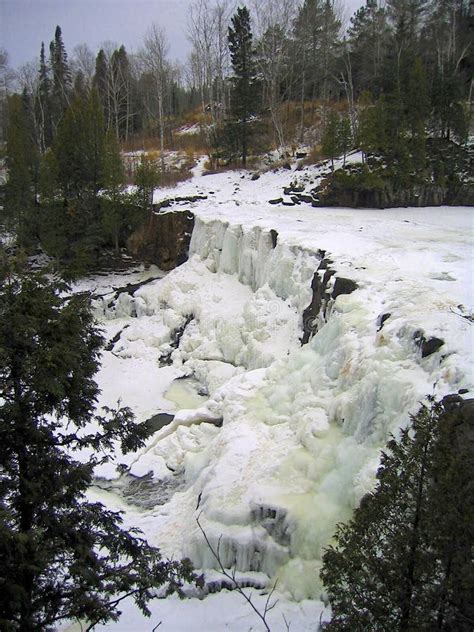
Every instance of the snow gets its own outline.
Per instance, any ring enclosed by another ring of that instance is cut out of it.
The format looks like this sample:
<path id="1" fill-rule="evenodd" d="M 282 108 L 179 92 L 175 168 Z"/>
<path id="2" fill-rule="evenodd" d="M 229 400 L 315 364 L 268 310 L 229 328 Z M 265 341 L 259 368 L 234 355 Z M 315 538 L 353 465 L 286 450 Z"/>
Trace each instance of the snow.
<path id="1" fill-rule="evenodd" d="M 248 173 L 232 172 L 196 177 L 180 185 L 173 195 L 204 195 L 208 198 L 188 204 L 196 216 L 189 261 L 165 276 L 112 303 L 109 290 L 95 300 L 95 308 L 109 340 L 122 331 L 111 352 L 104 352 L 98 383 L 102 390 L 101 403 L 130 405 L 140 422 L 163 410 L 177 414 L 172 422 L 154 434 L 139 453 L 118 457 L 136 478 L 151 473 L 153 485 L 175 485 L 162 504 L 139 510 L 110 493 L 106 501 L 126 509 L 126 523 L 140 527 L 150 542 L 172 557 L 190 556 L 197 568 L 212 569 L 217 565 L 195 521 L 198 516 L 212 545 L 220 544 L 221 563 L 251 577 L 266 576 L 268 588 L 278 581 L 278 605 L 271 613 L 272 630 L 286 629 L 283 613 L 294 630 L 314 629 L 323 610 L 324 593 L 318 576 L 323 548 L 329 543 L 336 523 L 347 519 L 360 498 L 373 487 L 380 448 L 409 418 L 427 394 L 441 396 L 464 388 L 474 395 L 472 300 L 473 211 L 469 208 L 420 208 L 375 210 L 329 209 L 268 204 L 268 200 L 284 196 L 281 189 L 296 180 L 309 191 L 321 179 L 321 169 L 306 167 L 300 170 L 268 172 L 253 181 Z M 240 595 L 224 591 L 201 600 L 161 600 L 153 605 L 153 624 L 162 619 L 164 630 L 257 630 L 260 623 Z M 311 280 L 323 256 L 330 259 L 337 276 L 355 280 L 358 289 L 331 302 L 317 334 L 301 348 L 303 311 L 311 301 Z M 120 623 L 107 626 L 116 630 L 151 629 L 132 606 L 127 606 Z M 440 350 L 424 359 L 413 338 L 421 330 L 426 338 L 437 336 L 445 342 Z M 109 466 L 98 474 L 111 480 L 119 475 Z M 173 364 L 159 363 L 167 352 Z M 177 349 L 172 346 L 178 331 L 181 336 Z M 180 379 L 190 375 L 198 386 Z M 381 314 L 390 315 L 380 328 Z"/>

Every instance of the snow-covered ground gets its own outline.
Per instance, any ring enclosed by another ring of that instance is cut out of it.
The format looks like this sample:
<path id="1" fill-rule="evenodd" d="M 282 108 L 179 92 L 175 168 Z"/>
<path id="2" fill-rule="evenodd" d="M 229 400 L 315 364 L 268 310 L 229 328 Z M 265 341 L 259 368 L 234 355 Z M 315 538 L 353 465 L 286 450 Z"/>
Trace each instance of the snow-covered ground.
<path id="1" fill-rule="evenodd" d="M 104 405 L 130 405 L 140 422 L 164 411 L 176 415 L 173 421 L 154 434 L 139 453 L 117 458 L 130 468 L 125 482 L 110 465 L 97 473 L 104 480 L 91 492 L 126 512 L 126 522 L 140 527 L 148 539 L 167 555 L 191 558 L 198 569 L 217 567 L 196 522 L 197 516 L 212 544 L 219 544 L 222 563 L 263 586 L 277 585 L 278 604 L 268 616 L 272 630 L 286 630 L 285 617 L 293 630 L 316 630 L 320 619 L 328 616 L 318 575 L 322 549 L 328 544 L 337 522 L 347 519 L 360 498 L 373 485 L 380 446 L 404 424 L 426 394 L 442 395 L 464 389 L 474 395 L 473 347 L 473 208 L 440 208 L 376 210 L 328 209 L 270 204 L 290 183 L 310 191 L 322 176 L 314 167 L 265 173 L 256 181 L 243 171 L 201 176 L 199 164 L 194 178 L 173 190 L 173 196 L 202 195 L 208 198 L 170 208 L 193 210 L 196 217 L 189 261 L 162 278 L 143 285 L 132 295 L 96 289 L 95 309 L 109 340 L 115 339 L 112 350 L 105 352 L 98 378 Z M 262 630 L 262 625 L 239 594 L 225 591 L 199 599 L 156 601 L 151 622 L 140 617 L 132 606 L 126 606 L 121 622 L 105 627 L 117 630 L 149 630 L 161 619 L 163 630 Z M 330 259 L 337 276 L 356 281 L 357 290 L 331 300 L 318 332 L 307 345 L 301 346 L 303 312 L 312 299 L 311 282 L 322 258 Z M 415 337 L 443 339 L 441 349 L 423 359 Z M 146 477 L 141 501 L 120 492 L 135 477 Z M 157 275 L 156 270 L 137 271 L 135 280 Z M 99 283 L 122 286 L 131 280 L 103 279 Z M 252 590 L 263 605 L 266 590 Z M 156 191 L 155 201 L 166 197 L 165 191 Z M 382 315 L 390 314 L 380 327 Z"/>

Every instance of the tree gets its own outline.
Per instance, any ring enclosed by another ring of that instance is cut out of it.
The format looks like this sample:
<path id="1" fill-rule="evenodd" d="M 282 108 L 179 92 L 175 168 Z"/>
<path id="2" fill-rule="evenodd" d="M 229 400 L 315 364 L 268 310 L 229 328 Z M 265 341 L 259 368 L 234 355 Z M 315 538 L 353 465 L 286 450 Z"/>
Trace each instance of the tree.
<path id="1" fill-rule="evenodd" d="M 136 196 L 137 196 L 138 205 L 145 213 L 152 210 L 153 198 L 153 192 L 159 182 L 159 173 L 153 158 L 152 158 L 142 153 L 140 160 L 140 162 L 136 169 L 134 181 L 137 188 Z"/>
<path id="2" fill-rule="evenodd" d="M 7 277 L 0 291 L 0 575 L 0 627 L 6 631 L 29 632 L 51 630 L 62 619 L 84 619 L 91 625 L 119 618 L 118 603 L 130 594 L 144 614 L 155 587 L 167 585 L 169 590 L 179 589 L 183 579 L 193 579 L 188 563 L 166 561 L 135 532 L 129 533 L 122 528 L 120 514 L 107 510 L 100 503 L 87 501 L 85 493 L 92 480 L 94 466 L 111 458 L 103 455 L 119 440 L 124 453 L 139 448 L 149 432 L 145 424 L 135 424 L 129 409 L 106 410 L 102 416 L 94 413 L 98 389 L 93 377 L 98 367 L 98 355 L 103 342 L 87 305 L 79 297 L 64 297 L 65 287 L 42 276 Z M 85 449 L 89 451 L 87 459 L 75 460 L 74 455 Z"/>
<path id="3" fill-rule="evenodd" d="M 66 264 L 70 273 L 81 272 L 91 267 L 96 261 L 103 236 L 100 223 L 101 217 L 101 197 L 99 192 L 104 185 L 104 165 L 106 137 L 105 126 L 97 92 L 93 89 L 88 96 L 75 98 L 61 120 L 51 150 L 43 157 L 42 181 L 47 183 L 48 195 L 41 199 L 41 238 L 46 236 L 48 244 L 53 245 L 55 252 L 49 253 L 58 257 L 60 262 Z M 52 168 L 48 176 L 48 167 Z"/>
<path id="4" fill-rule="evenodd" d="M 206 132 L 210 131 L 213 126 L 220 126 L 228 105 L 225 77 L 228 71 L 229 53 L 226 36 L 227 32 L 227 26 L 231 12 L 231 0 L 194 0 L 190 5 L 188 25 L 188 36 L 193 46 L 191 57 L 191 69 L 194 83 L 199 90 L 203 117 L 209 120 L 210 125 L 206 126 Z"/>
<path id="5" fill-rule="evenodd" d="M 9 66 L 8 54 L 5 48 L 0 47 L 0 145 L 5 141 L 6 135 L 7 109 L 7 101 L 14 78 L 14 73 Z"/>
<path id="6" fill-rule="evenodd" d="M 49 69 L 46 62 L 44 43 L 41 43 L 40 60 L 38 97 L 36 101 L 36 106 L 39 112 L 40 129 L 39 132 L 39 143 L 42 153 L 51 145 L 52 139 L 51 102 L 51 85 Z"/>
<path id="7" fill-rule="evenodd" d="M 107 57 L 103 48 L 101 48 L 97 55 L 95 63 L 95 72 L 93 80 L 93 85 L 97 91 L 99 96 L 106 124 L 108 130 L 110 127 L 111 109 L 110 104 L 110 100 L 108 88 L 109 82 L 109 70 Z"/>
<path id="8" fill-rule="evenodd" d="M 153 96 L 156 103 L 156 108 L 148 107 L 148 115 L 158 122 L 159 127 L 160 143 L 161 170 L 165 172 L 164 149 L 165 127 L 165 101 L 168 93 L 169 81 L 169 64 L 167 59 L 168 43 L 165 32 L 155 24 L 152 24 L 149 29 L 144 39 L 144 46 L 139 55 L 145 70 L 149 75 L 153 88 Z"/>
<path id="9" fill-rule="evenodd" d="M 382 62 L 386 51 L 388 32 L 385 8 L 376 0 L 366 0 L 366 5 L 359 8 L 351 18 L 348 33 L 348 47 L 350 54 L 355 89 L 358 94 L 364 90 L 371 90 L 375 95 L 380 92 Z"/>
<path id="10" fill-rule="evenodd" d="M 106 235 L 112 239 L 116 254 L 120 253 L 120 244 L 121 236 L 130 219 L 132 205 L 131 203 L 130 196 L 125 193 L 125 176 L 123 163 L 120 154 L 118 142 L 113 132 L 109 132 L 106 138 L 105 142 L 103 166 L 104 180 L 104 188 L 101 200 L 102 206 L 102 212 L 101 219 L 103 229 Z"/>
<path id="11" fill-rule="evenodd" d="M 5 189 L 5 209 L 6 217 L 17 234 L 20 246 L 29 246 L 34 238 L 34 223 L 33 214 L 35 203 L 36 186 L 38 159 L 32 132 L 30 128 L 30 122 L 24 100 L 18 95 L 12 95 L 9 100 L 8 107 L 8 122 L 6 140 L 8 178 Z"/>
<path id="12" fill-rule="evenodd" d="M 321 575 L 333 609 L 333 618 L 326 630 L 371 630 L 427 631 L 470 630 L 474 622 L 474 610 L 471 597 L 474 586 L 474 577 L 470 552 L 473 539 L 474 499 L 472 489 L 472 478 L 474 474 L 473 441 L 473 400 L 464 402 L 458 395 L 436 403 L 432 397 L 412 419 L 411 427 L 402 430 L 399 439 L 392 438 L 382 454 L 375 491 L 363 498 L 352 519 L 347 525 L 338 525 L 334 545 L 325 550 Z"/>
<path id="13" fill-rule="evenodd" d="M 282 110 L 283 100 L 289 98 L 289 91 L 292 67 L 290 60 L 290 26 L 293 20 L 295 6 L 293 0 L 268 0 L 265 4 L 254 2 L 254 13 L 256 17 L 258 42 L 256 46 L 257 56 L 256 56 L 259 73 L 263 80 L 263 87 L 264 103 L 268 107 L 275 132 L 276 145 L 280 150 L 285 160 L 287 160 L 286 141 L 286 136 Z"/>
<path id="14" fill-rule="evenodd" d="M 351 124 L 350 119 L 348 115 L 343 115 L 339 121 L 338 134 L 338 140 L 339 148 L 343 155 L 343 167 L 346 163 L 347 152 L 351 149 L 352 143 L 352 135 Z"/>
<path id="15" fill-rule="evenodd" d="M 300 8 L 294 23 L 295 56 L 296 74 L 299 78 L 301 89 L 301 127 L 303 127 L 304 119 L 304 102 L 308 97 L 312 103 L 312 117 L 314 112 L 314 102 L 318 97 L 326 101 L 329 97 L 330 89 L 336 58 L 335 53 L 341 24 L 336 14 L 335 5 L 332 0 L 305 0 Z"/>
<path id="16" fill-rule="evenodd" d="M 228 41 L 233 73 L 232 81 L 233 85 L 231 96 L 231 111 L 235 119 L 235 126 L 238 131 L 241 147 L 242 164 L 245 168 L 248 155 L 251 117 L 255 114 L 257 93 L 255 54 L 252 43 L 252 35 L 249 10 L 245 7 L 238 8 L 231 20 L 232 25 L 228 30 Z"/>
<path id="17" fill-rule="evenodd" d="M 330 111 L 325 127 L 322 139 L 322 150 L 323 154 L 331 159 L 331 165 L 333 171 L 334 169 L 334 158 L 339 155 L 341 147 L 340 145 L 339 130 L 340 125 L 338 114 L 334 111 Z"/>
<path id="18" fill-rule="evenodd" d="M 71 91 L 71 75 L 68 63 L 66 50 L 63 42 L 61 28 L 57 26 L 55 32 L 55 38 L 50 44 L 50 59 L 52 74 L 52 106 L 53 123 L 56 128 L 69 103 Z"/>

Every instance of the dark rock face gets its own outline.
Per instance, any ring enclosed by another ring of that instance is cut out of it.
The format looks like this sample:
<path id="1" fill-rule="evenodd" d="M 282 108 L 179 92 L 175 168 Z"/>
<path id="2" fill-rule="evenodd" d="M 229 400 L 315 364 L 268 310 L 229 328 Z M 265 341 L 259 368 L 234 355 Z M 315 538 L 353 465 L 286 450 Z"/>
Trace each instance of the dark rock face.
<path id="1" fill-rule="evenodd" d="M 377 320 L 377 331 L 379 331 L 383 328 L 385 321 L 389 319 L 392 313 L 388 312 L 380 315 Z"/>
<path id="2" fill-rule="evenodd" d="M 341 277 L 336 277 L 332 293 L 330 291 L 328 287 L 330 279 L 334 276 L 335 272 L 331 267 L 332 261 L 325 257 L 325 252 L 321 251 L 319 253 L 322 258 L 317 270 L 314 275 L 311 286 L 312 292 L 312 299 L 310 303 L 303 313 L 303 336 L 301 342 L 302 345 L 306 344 L 317 331 L 318 327 L 318 316 L 321 314 L 324 319 L 327 306 L 330 300 L 335 300 L 339 295 L 352 293 L 358 286 L 353 280 Z"/>
<path id="3" fill-rule="evenodd" d="M 157 213 L 153 213 L 147 222 L 131 235 L 127 243 L 127 248 L 132 255 L 146 262 L 155 264 L 161 269 L 167 271 L 172 269 L 185 262 L 188 257 L 189 245 L 194 225 L 194 215 L 188 210 Z"/>
<path id="4" fill-rule="evenodd" d="M 341 277 L 337 277 L 334 286 L 333 291 L 331 296 L 334 300 L 338 296 L 344 294 L 350 294 L 357 288 L 357 284 L 353 280 Z"/>
<path id="5" fill-rule="evenodd" d="M 276 230 L 272 229 L 271 228 L 270 233 L 272 241 L 272 245 L 273 249 L 276 248 L 278 239 L 278 233 Z"/>
<path id="6" fill-rule="evenodd" d="M 287 513 L 285 509 L 264 505 L 259 505 L 252 509 L 251 514 L 253 522 L 262 525 L 272 539 L 282 546 L 289 546 L 290 542 L 290 531 L 286 519 Z"/>
<path id="7" fill-rule="evenodd" d="M 310 303 L 303 313 L 303 335 L 301 343 L 303 345 L 307 343 L 317 330 L 317 318 L 321 310 L 327 303 L 330 297 L 328 290 L 328 282 L 335 273 L 328 265 L 328 260 L 323 258 L 318 268 L 313 277 L 311 286 L 312 294 L 312 299 Z"/>
<path id="8" fill-rule="evenodd" d="M 432 337 L 426 338 L 423 331 L 417 330 L 413 336 L 416 344 L 421 350 L 422 359 L 436 352 L 444 345 L 444 341 L 441 339 L 436 337 Z"/>
<path id="9" fill-rule="evenodd" d="M 164 427 L 172 422 L 174 418 L 174 414 L 164 413 L 166 412 L 161 412 L 154 415 L 145 422 L 150 430 L 153 432 L 156 432 L 160 430 Z"/>
<path id="10" fill-rule="evenodd" d="M 455 191 L 451 191 L 446 187 L 437 186 L 431 183 L 416 185 L 406 188 L 402 188 L 392 183 L 387 182 L 383 188 L 347 188 L 329 187 L 323 192 L 318 192 L 319 198 L 313 205 L 323 207 L 376 208 L 380 209 L 402 207 L 419 207 L 449 205 L 465 205 L 470 206 L 474 205 L 474 186 L 467 184 Z"/>

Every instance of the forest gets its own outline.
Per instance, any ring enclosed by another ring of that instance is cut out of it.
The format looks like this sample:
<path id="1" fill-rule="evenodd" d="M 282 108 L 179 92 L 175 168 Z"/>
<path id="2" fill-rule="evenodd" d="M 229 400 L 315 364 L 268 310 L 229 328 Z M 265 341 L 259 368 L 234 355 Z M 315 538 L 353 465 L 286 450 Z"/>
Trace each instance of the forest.
<path id="1" fill-rule="evenodd" d="M 151 202 L 151 190 L 159 182 L 163 185 L 188 177 L 195 155 L 207 153 L 210 169 L 256 165 L 270 151 L 284 164 L 297 154 L 311 160 L 331 159 L 358 147 L 363 153 L 363 165 L 339 170 L 329 177 L 321 197 L 325 205 L 372 206 L 422 205 L 472 203 L 472 153 L 467 142 L 472 108 L 472 8 L 466 0 L 368 0 L 351 18 L 346 30 L 337 4 L 330 0 L 267 0 L 236 11 L 231 0 L 197 0 L 192 3 L 187 30 L 193 48 L 186 65 L 177 65 L 169 60 L 166 33 L 156 24 L 151 25 L 138 52 L 130 56 L 123 45 L 108 43 L 95 54 L 85 45 L 77 45 L 69 57 L 59 25 L 50 44 L 40 43 L 38 60 L 18 69 L 14 90 L 8 90 L 10 73 L 6 52 L 2 53 L 3 98 L 1 103 L 6 166 L 9 176 L 5 193 L 4 218 L 14 224 L 20 245 L 28 250 L 39 243 L 60 264 L 79 270 L 96 260 L 97 247 L 107 243 L 118 251 L 127 236 L 142 221 Z M 185 152 L 178 169 L 167 164 L 166 151 Z M 125 184 L 136 183 L 139 193 L 125 196 Z M 193 126 L 196 134 L 178 133 Z M 130 160 L 130 150 L 141 151 Z"/>

